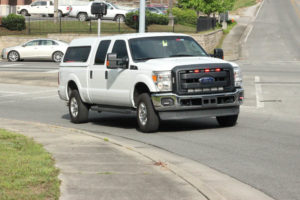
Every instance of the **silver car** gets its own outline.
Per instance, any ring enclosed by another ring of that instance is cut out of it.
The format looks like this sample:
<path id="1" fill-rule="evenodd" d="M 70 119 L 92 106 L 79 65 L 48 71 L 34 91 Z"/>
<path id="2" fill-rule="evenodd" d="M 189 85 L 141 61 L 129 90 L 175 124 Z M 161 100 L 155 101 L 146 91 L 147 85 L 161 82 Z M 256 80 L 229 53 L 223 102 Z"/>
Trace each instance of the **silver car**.
<path id="1" fill-rule="evenodd" d="M 20 60 L 29 59 L 40 59 L 38 60 L 44 59 L 42 60 L 47 59 L 52 60 L 55 62 L 60 62 L 68 46 L 68 44 L 64 42 L 50 39 L 37 39 L 26 42 L 22 45 L 13 47 L 6 48 L 2 50 L 2 57 L 3 59 L 7 59 L 12 62 L 15 62 Z"/>

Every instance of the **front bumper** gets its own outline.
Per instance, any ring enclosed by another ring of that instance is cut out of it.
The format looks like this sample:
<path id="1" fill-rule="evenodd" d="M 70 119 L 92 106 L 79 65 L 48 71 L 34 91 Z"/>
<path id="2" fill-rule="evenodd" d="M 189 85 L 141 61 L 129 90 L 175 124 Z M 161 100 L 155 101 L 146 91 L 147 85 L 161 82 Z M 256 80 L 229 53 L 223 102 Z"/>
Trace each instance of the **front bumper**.
<path id="1" fill-rule="evenodd" d="M 161 119 L 180 119 L 187 118 L 210 117 L 220 116 L 237 115 L 239 112 L 239 106 L 243 103 L 244 91 L 242 88 L 237 88 L 235 92 L 213 94 L 197 95 L 180 96 L 176 94 L 172 93 L 155 93 L 151 95 L 152 101 L 155 109 L 159 114 Z"/>

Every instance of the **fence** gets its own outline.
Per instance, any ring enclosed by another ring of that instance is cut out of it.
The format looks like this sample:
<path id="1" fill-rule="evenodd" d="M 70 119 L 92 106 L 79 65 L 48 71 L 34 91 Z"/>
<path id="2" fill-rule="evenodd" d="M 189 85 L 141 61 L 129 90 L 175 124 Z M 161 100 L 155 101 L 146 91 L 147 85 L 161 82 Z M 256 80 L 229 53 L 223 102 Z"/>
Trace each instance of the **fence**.
<path id="1" fill-rule="evenodd" d="M 205 31 L 208 30 L 215 29 L 217 20 L 215 19 L 217 18 L 204 17 L 202 16 L 198 18 L 197 23 L 197 32 Z"/>
<path id="2" fill-rule="evenodd" d="M 7 31 L 3 28 L 1 28 L 0 35 L 40 35 L 52 33 L 91 33 L 96 34 L 98 25 L 97 20 L 93 20 L 82 22 L 75 18 L 65 17 L 57 18 L 56 21 L 54 17 L 31 16 L 25 17 L 26 25 L 26 29 L 22 31 Z M 162 25 L 151 25 L 147 28 L 146 32 L 169 32 L 188 33 L 190 34 L 215 28 L 215 21 L 214 26 L 210 20 L 199 18 L 197 27 L 190 25 L 185 25 L 175 24 L 174 26 Z M 101 33 L 108 34 L 128 33 L 132 33 L 136 32 L 136 30 L 126 25 L 125 23 L 108 20 L 102 20 L 101 27 Z"/>

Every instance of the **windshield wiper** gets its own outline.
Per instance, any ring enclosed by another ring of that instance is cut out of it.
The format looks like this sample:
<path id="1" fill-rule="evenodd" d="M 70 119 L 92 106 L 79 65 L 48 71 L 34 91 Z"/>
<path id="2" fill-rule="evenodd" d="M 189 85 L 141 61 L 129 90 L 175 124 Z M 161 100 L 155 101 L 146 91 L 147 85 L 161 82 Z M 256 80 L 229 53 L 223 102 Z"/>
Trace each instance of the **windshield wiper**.
<path id="1" fill-rule="evenodd" d="M 197 55 L 183 54 L 175 54 L 173 55 L 168 56 L 171 57 L 193 57 Z"/>

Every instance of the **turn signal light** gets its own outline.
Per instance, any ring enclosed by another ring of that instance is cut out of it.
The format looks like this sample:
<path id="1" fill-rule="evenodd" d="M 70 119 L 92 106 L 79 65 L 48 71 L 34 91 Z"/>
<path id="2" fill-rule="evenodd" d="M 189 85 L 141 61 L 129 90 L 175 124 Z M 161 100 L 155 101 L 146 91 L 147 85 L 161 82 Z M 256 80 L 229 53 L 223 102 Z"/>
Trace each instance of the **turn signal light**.
<path id="1" fill-rule="evenodd" d="M 194 72 L 195 73 L 199 73 L 201 71 L 199 69 L 195 69 Z"/>
<path id="2" fill-rule="evenodd" d="M 215 69 L 215 72 L 220 72 L 221 70 L 222 69 L 219 68 Z"/>
<path id="3" fill-rule="evenodd" d="M 210 72 L 210 69 L 205 69 L 204 72 L 206 73 Z"/>

